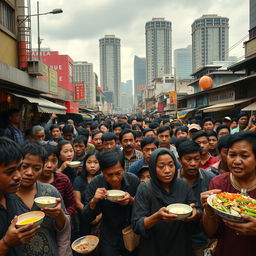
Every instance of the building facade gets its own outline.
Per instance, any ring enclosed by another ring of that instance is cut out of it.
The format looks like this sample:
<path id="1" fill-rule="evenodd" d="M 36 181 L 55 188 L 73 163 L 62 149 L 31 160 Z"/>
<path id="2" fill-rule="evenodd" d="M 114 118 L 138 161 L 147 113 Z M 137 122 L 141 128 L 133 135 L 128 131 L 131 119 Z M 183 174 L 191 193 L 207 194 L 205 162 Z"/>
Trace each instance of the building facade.
<path id="1" fill-rule="evenodd" d="M 146 75 L 147 74 L 146 69 L 146 58 L 138 57 L 139 56 L 134 56 L 134 103 L 136 107 L 141 101 L 142 97 L 142 90 L 139 90 L 139 86 L 141 85 L 145 85 L 147 84 L 147 80 Z"/>
<path id="2" fill-rule="evenodd" d="M 121 110 L 125 113 L 131 111 L 133 105 L 132 88 L 132 80 L 127 80 L 126 83 L 122 82 L 121 83 L 121 88 L 120 92 L 121 96 L 121 106 L 120 104 Z"/>
<path id="3" fill-rule="evenodd" d="M 165 74 L 172 74 L 172 23 L 169 21 L 167 21 L 163 18 L 153 18 L 152 21 L 148 21 L 145 26 L 146 34 L 146 51 L 147 73 L 147 84 L 152 86 L 152 81 L 156 78 L 161 77 Z"/>
<path id="4" fill-rule="evenodd" d="M 191 79 L 192 69 L 192 46 L 190 45 L 187 47 L 174 50 L 174 64 L 176 76 L 177 79 Z"/>
<path id="5" fill-rule="evenodd" d="M 116 109 L 120 106 L 120 93 L 121 73 L 121 69 L 120 46 L 120 39 L 115 37 L 115 35 L 105 35 L 105 37 L 99 40 L 100 56 L 100 85 L 103 87 L 106 99 L 106 101 L 113 104 Z"/>
<path id="6" fill-rule="evenodd" d="M 83 83 L 84 85 L 84 100 L 82 100 L 83 103 L 91 107 L 94 107 L 96 103 L 96 91 L 95 78 L 93 70 L 93 64 L 85 61 L 81 61 L 83 62 L 74 62 L 74 79 L 75 83 Z"/>
<path id="7" fill-rule="evenodd" d="M 250 38 L 256 37 L 256 0 L 250 0 L 250 13 L 249 30 Z"/>
<path id="8" fill-rule="evenodd" d="M 204 15 L 200 18 L 195 20 L 192 25 L 192 66 L 193 74 L 197 70 L 208 64 L 210 64 L 214 61 L 224 61 L 228 60 L 229 38 L 229 19 L 225 17 L 221 17 L 217 15 Z"/>

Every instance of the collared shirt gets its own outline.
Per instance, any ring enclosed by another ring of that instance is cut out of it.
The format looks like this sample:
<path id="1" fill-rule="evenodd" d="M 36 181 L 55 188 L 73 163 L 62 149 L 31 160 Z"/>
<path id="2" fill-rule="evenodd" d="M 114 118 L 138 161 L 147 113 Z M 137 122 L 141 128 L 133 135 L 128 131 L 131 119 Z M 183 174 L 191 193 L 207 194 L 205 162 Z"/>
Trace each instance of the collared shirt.
<path id="1" fill-rule="evenodd" d="M 217 162 L 218 162 L 221 160 L 213 156 L 212 156 L 209 152 L 207 161 L 203 164 L 201 162 L 200 168 L 201 168 L 205 170 L 207 169 Z"/>
<path id="2" fill-rule="evenodd" d="M 143 156 L 142 152 L 139 151 L 135 149 L 135 152 L 131 159 L 127 159 L 124 155 L 125 161 L 125 171 L 129 171 L 128 170 L 133 163 L 143 158 Z"/>
<path id="3" fill-rule="evenodd" d="M 1 136 L 8 137 L 10 139 L 11 139 L 19 144 L 23 144 L 24 140 L 24 137 L 22 131 L 18 129 L 11 125 L 8 125 L 3 132 L 3 135 Z"/>
<path id="4" fill-rule="evenodd" d="M 239 124 L 237 127 L 232 129 L 231 132 L 231 134 L 234 134 L 242 131 L 239 126 Z"/>
<path id="5" fill-rule="evenodd" d="M 146 163 L 144 158 L 141 159 L 135 162 L 129 167 L 128 172 L 132 173 L 138 176 L 139 176 L 139 172 L 142 167 L 143 166 L 148 164 Z"/>

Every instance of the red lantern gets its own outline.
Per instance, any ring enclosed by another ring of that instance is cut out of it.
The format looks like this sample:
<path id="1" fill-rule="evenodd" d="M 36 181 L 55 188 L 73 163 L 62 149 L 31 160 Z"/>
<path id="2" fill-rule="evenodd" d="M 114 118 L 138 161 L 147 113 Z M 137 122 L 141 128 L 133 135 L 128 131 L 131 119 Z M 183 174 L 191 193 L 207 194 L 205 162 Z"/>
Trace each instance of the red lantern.
<path id="1" fill-rule="evenodd" d="M 204 90 L 204 89 L 208 89 L 211 88 L 213 82 L 211 77 L 207 76 L 204 76 L 200 78 L 199 83 L 200 87 Z"/>

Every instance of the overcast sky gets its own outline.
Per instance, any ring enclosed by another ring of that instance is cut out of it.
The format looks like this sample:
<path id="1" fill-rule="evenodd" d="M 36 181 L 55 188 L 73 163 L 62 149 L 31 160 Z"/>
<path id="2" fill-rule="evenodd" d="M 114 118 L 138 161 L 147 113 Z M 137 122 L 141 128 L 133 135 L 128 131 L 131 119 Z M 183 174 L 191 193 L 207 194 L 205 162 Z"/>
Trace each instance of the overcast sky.
<path id="1" fill-rule="evenodd" d="M 145 23 L 155 17 L 163 17 L 167 20 L 172 22 L 172 38 L 173 50 L 185 47 L 191 43 L 191 25 L 195 19 L 200 17 L 204 14 L 216 14 L 229 18 L 229 48 L 241 39 L 248 33 L 249 25 L 249 0 L 71 0 L 40 0 L 40 12 L 44 12 L 49 11 L 55 8 L 63 8 L 64 14 L 40 16 L 40 35 L 43 40 L 41 47 L 58 51 L 62 54 L 67 54 L 75 61 L 87 61 L 94 64 L 94 71 L 99 75 L 99 39 L 107 34 L 114 34 L 121 39 L 121 81 L 133 80 L 133 62 L 134 54 L 141 57 L 145 56 Z M 230 51 L 230 55 L 234 55 L 239 57 L 244 54 L 243 44 L 241 43 L 234 50 Z M 37 34 L 36 25 L 36 18 L 33 18 L 33 47 L 37 47 L 36 38 Z M 31 0 L 32 13 L 36 13 L 36 0 Z"/>

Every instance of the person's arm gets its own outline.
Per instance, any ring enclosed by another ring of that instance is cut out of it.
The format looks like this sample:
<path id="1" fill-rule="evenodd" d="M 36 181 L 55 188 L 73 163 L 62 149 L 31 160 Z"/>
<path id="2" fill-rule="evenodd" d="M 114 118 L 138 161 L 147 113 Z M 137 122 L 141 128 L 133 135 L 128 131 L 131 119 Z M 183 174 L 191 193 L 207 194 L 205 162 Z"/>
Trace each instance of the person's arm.
<path id="1" fill-rule="evenodd" d="M 82 197 L 81 196 L 81 192 L 79 191 L 74 190 L 74 196 L 77 209 L 80 209 L 78 210 L 82 211 L 84 207 L 84 205 L 81 201 Z"/>

